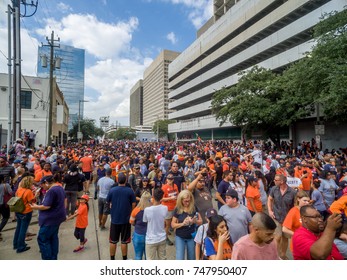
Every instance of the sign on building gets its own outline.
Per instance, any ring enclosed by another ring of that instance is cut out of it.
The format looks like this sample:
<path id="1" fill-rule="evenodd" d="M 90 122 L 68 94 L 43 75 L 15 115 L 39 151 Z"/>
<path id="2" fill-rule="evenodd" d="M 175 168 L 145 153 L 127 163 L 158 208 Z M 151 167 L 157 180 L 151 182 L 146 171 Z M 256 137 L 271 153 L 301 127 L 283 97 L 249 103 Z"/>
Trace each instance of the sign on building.
<path id="1" fill-rule="evenodd" d="M 109 127 L 109 116 L 105 117 L 100 117 L 100 126 L 101 128 L 105 128 Z"/>

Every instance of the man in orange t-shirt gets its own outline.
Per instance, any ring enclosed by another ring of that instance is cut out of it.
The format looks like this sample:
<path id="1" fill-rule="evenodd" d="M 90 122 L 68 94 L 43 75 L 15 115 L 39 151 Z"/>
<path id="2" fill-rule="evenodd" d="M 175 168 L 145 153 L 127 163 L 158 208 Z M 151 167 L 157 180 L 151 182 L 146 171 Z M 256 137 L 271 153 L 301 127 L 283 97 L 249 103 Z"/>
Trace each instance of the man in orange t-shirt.
<path id="1" fill-rule="evenodd" d="M 84 155 L 85 156 L 81 158 L 80 161 L 82 164 L 82 171 L 86 179 L 85 190 L 84 190 L 86 194 L 89 194 L 89 190 L 91 179 L 91 174 L 93 170 L 93 159 L 90 157 L 88 152 L 85 152 Z"/>
<path id="2" fill-rule="evenodd" d="M 165 228 L 167 237 L 166 241 L 167 245 L 168 245 L 172 246 L 173 244 L 168 237 L 169 233 L 169 229 L 171 224 L 172 219 L 174 210 L 176 206 L 177 198 L 179 192 L 176 184 L 174 184 L 174 179 L 173 174 L 169 174 L 166 179 L 166 183 L 162 187 L 163 193 L 164 191 L 163 199 L 161 200 L 161 204 L 168 207 L 168 214 L 165 219 Z"/>

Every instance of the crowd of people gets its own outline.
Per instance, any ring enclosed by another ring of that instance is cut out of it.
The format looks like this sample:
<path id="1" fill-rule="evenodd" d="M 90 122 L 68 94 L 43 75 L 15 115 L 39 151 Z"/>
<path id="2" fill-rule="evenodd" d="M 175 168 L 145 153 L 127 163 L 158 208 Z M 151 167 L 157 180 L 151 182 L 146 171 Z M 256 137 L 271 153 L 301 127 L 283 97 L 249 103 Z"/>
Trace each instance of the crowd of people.
<path id="1" fill-rule="evenodd" d="M 298 147 L 293 147 L 291 142 L 282 142 L 281 147 L 258 141 L 240 142 L 227 141 L 165 142 L 106 141 L 102 143 L 80 144 L 52 147 L 26 148 L 21 139 L 17 139 L 14 152 L 8 155 L 4 148 L 0 157 L 0 234 L 10 219 L 17 222 L 13 240 L 13 248 L 18 254 L 31 250 L 26 241 L 37 234 L 29 232 L 33 211 L 38 211 L 39 230 L 37 237 L 42 259 L 58 259 L 59 245 L 59 226 L 66 220 L 76 219 L 74 234 L 79 243 L 73 252 L 82 252 L 88 240 L 85 235 L 88 224 L 89 200 L 97 200 L 98 211 L 97 222 L 101 231 L 109 230 L 110 259 L 114 260 L 119 242 L 123 260 L 128 259 L 128 244 L 132 243 L 137 260 L 166 259 L 166 246 L 174 246 L 177 260 L 214 260 L 237 259 L 247 260 L 306 259 L 347 259 L 347 149 L 320 151 L 314 141 L 301 143 Z M 11 213 L 7 203 L 12 196 L 21 197 L 26 208 L 21 213 Z"/>

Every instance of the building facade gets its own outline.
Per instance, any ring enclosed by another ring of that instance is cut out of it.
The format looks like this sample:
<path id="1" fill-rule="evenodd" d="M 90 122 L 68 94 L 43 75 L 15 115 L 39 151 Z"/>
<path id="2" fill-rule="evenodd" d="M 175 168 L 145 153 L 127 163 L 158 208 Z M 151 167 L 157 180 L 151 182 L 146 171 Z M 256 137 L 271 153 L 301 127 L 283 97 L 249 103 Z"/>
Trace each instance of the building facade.
<path id="1" fill-rule="evenodd" d="M 174 110 L 170 110 L 168 106 L 169 102 L 168 93 L 169 95 L 168 80 L 168 65 L 180 54 L 177 52 L 167 50 L 163 50 L 158 56 L 144 72 L 143 81 L 143 125 L 153 125 L 156 120 L 168 119 L 168 114 Z"/>
<path id="2" fill-rule="evenodd" d="M 49 79 L 36 77 L 22 76 L 21 85 L 21 127 L 23 131 L 31 132 L 29 130 L 38 131 L 35 141 L 35 145 L 37 146 L 41 144 L 45 146 L 52 143 L 47 143 L 47 139 L 49 115 Z M 68 122 L 69 110 L 62 93 L 54 79 L 53 84 L 53 100 L 52 123 L 52 141 L 56 144 L 64 144 L 67 142 L 68 132 Z M 0 74 L 0 86 L 1 90 L 0 101 L 0 123 L 3 129 L 8 129 L 8 117 L 9 113 L 8 98 L 8 74 Z"/>
<path id="3" fill-rule="evenodd" d="M 54 71 L 54 76 L 55 76 L 60 89 L 63 92 L 65 100 L 69 108 L 69 129 L 71 129 L 74 123 L 78 122 L 79 109 L 79 101 L 84 99 L 85 55 L 85 50 L 64 45 L 60 45 L 60 48 L 54 48 L 54 55 L 61 58 L 61 68 Z M 37 75 L 40 77 L 49 77 L 49 67 L 43 68 L 40 60 L 43 55 L 49 56 L 50 50 L 50 46 L 42 46 L 38 48 L 38 58 Z M 80 108 L 81 108 L 80 112 L 81 118 L 83 118 L 84 108 L 84 103 L 81 101 Z"/>
<path id="4" fill-rule="evenodd" d="M 280 71 L 290 64 L 302 58 L 305 52 L 310 51 L 313 44 L 311 36 L 312 29 L 319 21 L 324 12 L 341 11 L 346 4 L 347 0 L 292 0 L 288 1 L 268 0 L 242 0 L 238 1 L 216 0 L 214 4 L 214 16 L 215 22 L 207 29 L 185 50 L 169 65 L 169 97 L 172 101 L 169 105 L 169 109 L 174 110 L 168 118 L 177 122 L 169 125 L 169 133 L 176 133 L 177 139 L 194 139 L 197 133 L 202 139 L 242 139 L 241 129 L 227 122 L 220 127 L 211 110 L 211 100 L 215 91 L 225 87 L 230 87 L 238 82 L 238 72 L 250 69 L 256 65 L 269 69 Z M 293 140 L 297 142 L 312 139 L 301 139 L 307 137 L 307 133 L 298 129 Z M 284 133 L 284 138 L 294 137 L 289 130 Z M 339 139 L 329 139 L 329 142 L 338 145 Z M 314 121 L 312 121 L 312 128 L 314 131 Z"/>
<path id="5" fill-rule="evenodd" d="M 131 88 L 130 95 L 130 127 L 132 128 L 134 127 L 143 125 L 143 80 L 141 79 Z"/>

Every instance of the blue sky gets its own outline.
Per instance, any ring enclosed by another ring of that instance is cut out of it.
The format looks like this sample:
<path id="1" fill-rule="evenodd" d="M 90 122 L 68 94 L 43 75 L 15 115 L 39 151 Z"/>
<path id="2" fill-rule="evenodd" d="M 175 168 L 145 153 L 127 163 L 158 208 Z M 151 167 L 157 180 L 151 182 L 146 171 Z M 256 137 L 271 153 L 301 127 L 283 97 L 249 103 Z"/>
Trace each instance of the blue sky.
<path id="1" fill-rule="evenodd" d="M 212 15 L 212 0 L 88 0 L 39 0 L 39 6 L 37 12 L 34 16 L 21 19 L 22 60 L 22 74 L 36 76 L 37 52 L 37 46 L 45 42 L 46 36 L 50 36 L 53 29 L 63 44 L 86 49 L 85 90 L 85 99 L 90 100 L 85 105 L 85 116 L 98 120 L 100 116 L 110 116 L 111 123 L 119 122 L 123 125 L 129 125 L 129 95 L 131 87 L 143 76 L 143 72 L 163 49 L 167 49 L 181 52 L 191 44 L 196 37 L 196 32 Z M 9 0 L 0 0 L 0 38 L 7 38 L 7 16 L 6 11 Z M 0 39 L 0 72 L 7 72 L 7 40 Z M 28 8 L 28 14 L 33 10 Z"/>

